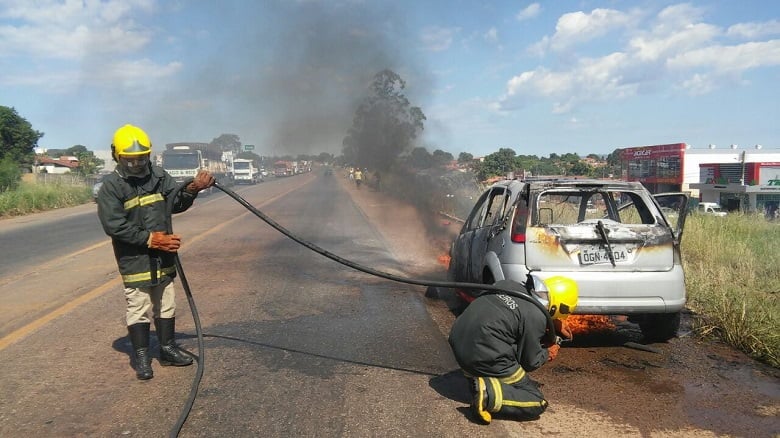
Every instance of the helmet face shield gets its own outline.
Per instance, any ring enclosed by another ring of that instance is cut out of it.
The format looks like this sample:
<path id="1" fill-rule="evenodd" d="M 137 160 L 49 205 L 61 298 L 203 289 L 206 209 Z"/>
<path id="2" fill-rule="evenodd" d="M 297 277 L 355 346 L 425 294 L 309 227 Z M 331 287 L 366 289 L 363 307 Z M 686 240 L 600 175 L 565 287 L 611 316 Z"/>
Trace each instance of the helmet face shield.
<path id="1" fill-rule="evenodd" d="M 147 175 L 150 171 L 149 167 L 150 159 L 149 161 L 150 154 L 145 154 L 143 155 L 120 155 L 119 158 L 118 163 L 125 175 L 136 177 L 142 177 Z"/>

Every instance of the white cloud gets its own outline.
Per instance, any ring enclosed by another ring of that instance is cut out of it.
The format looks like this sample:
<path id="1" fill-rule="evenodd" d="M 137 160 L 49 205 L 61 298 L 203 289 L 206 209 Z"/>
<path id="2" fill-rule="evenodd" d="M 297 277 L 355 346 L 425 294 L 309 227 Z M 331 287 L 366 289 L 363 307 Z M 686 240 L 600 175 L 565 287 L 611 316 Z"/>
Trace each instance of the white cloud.
<path id="1" fill-rule="evenodd" d="M 576 12 L 562 15 L 557 22 L 555 33 L 540 40 L 533 48 L 541 52 L 546 49 L 561 50 L 602 35 L 611 30 L 625 30 L 613 41 L 628 41 L 622 48 L 600 57 L 571 56 L 566 58 L 564 66 L 557 70 L 542 66 L 519 73 L 507 81 L 505 94 L 498 100 L 501 109 L 510 110 L 524 106 L 529 102 L 542 101 L 549 102 L 554 113 L 565 113 L 586 102 L 603 102 L 629 98 L 644 92 L 672 87 L 683 89 L 693 95 L 706 94 L 728 83 L 744 85 L 740 75 L 751 68 L 780 66 L 780 40 L 753 41 L 737 45 L 723 46 L 718 40 L 728 36 L 749 36 L 769 35 L 779 32 L 777 20 L 760 23 L 735 24 L 725 33 L 721 27 L 701 21 L 705 10 L 686 4 L 679 4 L 664 8 L 654 16 L 638 9 L 627 12 L 603 9 L 596 9 L 590 13 Z M 589 45 L 589 49 L 609 48 L 609 45 Z M 635 30 L 642 27 L 649 29 L 639 32 Z M 641 23 L 649 20 L 649 26 Z"/>
<path id="2" fill-rule="evenodd" d="M 729 36 L 753 39 L 771 36 L 780 34 L 780 21 L 775 19 L 766 22 L 758 23 L 754 22 L 748 23 L 740 23 L 730 26 L 727 30 L 727 35 Z"/>
<path id="3" fill-rule="evenodd" d="M 22 55 L 33 58 L 44 59 L 79 59 L 92 54 L 115 54 L 132 53 L 147 45 L 151 38 L 149 30 L 137 24 L 130 13 L 137 11 L 153 11 L 155 4 L 150 0 L 113 0 L 104 2 L 96 0 L 59 2 L 51 0 L 34 2 L 20 1 L 4 1 L 6 8 L 0 11 L 0 17 L 11 19 L 14 25 L 8 24 L 0 27 L 0 55 Z"/>
<path id="4" fill-rule="evenodd" d="M 460 30 L 460 28 L 430 27 L 423 29 L 420 38 L 425 50 L 432 51 L 443 51 L 448 49 L 451 45 L 455 36 Z"/>
<path id="5" fill-rule="evenodd" d="M 595 9 L 588 14 L 580 11 L 564 14 L 558 20 L 555 33 L 551 37 L 545 36 L 540 42 L 535 45 L 536 49 L 543 51 L 548 48 L 554 51 L 560 51 L 592 40 L 602 36 L 616 29 L 630 27 L 635 23 L 638 18 L 637 12 L 623 12 L 611 9 Z"/>
<path id="6" fill-rule="evenodd" d="M 495 27 L 491 27 L 483 36 L 484 39 L 489 42 L 494 43 L 498 42 L 498 32 L 496 28 Z"/>
<path id="7" fill-rule="evenodd" d="M 691 69 L 704 67 L 712 69 L 715 74 L 729 74 L 740 73 L 749 69 L 760 67 L 780 65 L 780 40 L 772 40 L 764 42 L 751 42 L 733 46 L 711 46 L 682 53 L 668 59 L 667 64 L 671 69 Z"/>
<path id="8" fill-rule="evenodd" d="M 543 68 L 524 72 L 508 81 L 506 94 L 501 100 L 501 109 L 512 109 L 538 98 L 552 99 L 553 113 L 567 113 L 577 104 L 583 101 L 603 101 L 626 98 L 635 95 L 638 90 L 638 83 L 624 80 L 624 70 L 631 66 L 626 53 L 616 52 L 601 58 L 584 58 L 579 61 L 576 67 L 568 71 L 553 72 Z"/>
<path id="9" fill-rule="evenodd" d="M 668 33 L 655 32 L 645 35 L 638 36 L 630 40 L 629 45 L 638 58 L 645 61 L 653 61 L 670 56 L 680 52 L 702 46 L 715 38 L 719 33 L 718 28 L 709 24 L 699 23 L 686 25 L 682 28 L 672 30 Z M 659 27 L 666 27 L 665 24 Z"/>
<path id="10" fill-rule="evenodd" d="M 520 11 L 516 16 L 517 21 L 522 21 L 530 19 L 538 16 L 541 11 L 541 7 L 539 3 L 533 3 L 528 6 Z"/>

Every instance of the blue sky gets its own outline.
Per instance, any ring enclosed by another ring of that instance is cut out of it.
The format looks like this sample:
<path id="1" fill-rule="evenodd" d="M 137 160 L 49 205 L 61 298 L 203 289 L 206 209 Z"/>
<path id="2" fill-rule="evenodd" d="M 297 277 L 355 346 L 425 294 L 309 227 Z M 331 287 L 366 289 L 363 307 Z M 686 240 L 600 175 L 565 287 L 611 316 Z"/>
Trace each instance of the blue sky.
<path id="1" fill-rule="evenodd" d="M 683 142 L 695 147 L 762 144 L 766 150 L 780 147 L 780 2 L 716 0 L 681 2 L 653 0 L 547 1 L 280 1 L 122 0 L 96 1 L 0 0 L 0 105 L 12 107 L 44 135 L 38 146 L 59 149 L 82 143 L 91 150 L 108 149 L 113 131 L 128 122 L 145 128 L 158 148 L 169 142 L 190 141 L 208 142 L 224 133 L 235 134 L 261 154 L 338 152 L 358 102 L 375 73 L 388 67 L 405 79 L 407 96 L 427 117 L 421 146 L 480 156 L 508 146 L 520 154 L 547 156 L 551 153 L 605 154 L 622 147 Z"/>

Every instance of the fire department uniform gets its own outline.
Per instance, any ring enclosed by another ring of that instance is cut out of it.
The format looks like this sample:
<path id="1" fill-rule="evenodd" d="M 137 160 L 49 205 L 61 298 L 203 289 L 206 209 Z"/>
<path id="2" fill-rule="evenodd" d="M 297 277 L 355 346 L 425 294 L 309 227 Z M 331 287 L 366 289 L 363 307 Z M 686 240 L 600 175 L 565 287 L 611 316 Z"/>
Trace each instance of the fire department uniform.
<path id="1" fill-rule="evenodd" d="M 524 418 L 535 418 L 545 411 L 548 404 L 535 382 L 526 373 L 541 367 L 548 359 L 548 350 L 540 344 L 547 326 L 547 318 L 536 305 L 522 299 L 503 294 L 485 294 L 473 301 L 453 324 L 449 339 L 455 358 L 466 375 L 474 379 L 480 377 L 484 379 L 487 402 L 486 410 L 493 413 Z"/>
<path id="2" fill-rule="evenodd" d="M 138 295 L 149 292 L 152 296 L 154 318 L 174 318 L 175 305 L 172 281 L 176 277 L 174 253 L 147 248 L 151 231 L 168 231 L 167 200 L 178 186 L 173 178 L 161 167 L 152 164 L 150 174 L 143 178 L 123 177 L 119 169 L 105 178 L 97 199 L 98 212 L 104 231 L 111 237 L 116 261 L 124 284 L 127 303 L 126 321 L 128 326 L 138 323 L 148 323 L 149 301 Z M 192 204 L 197 195 L 181 190 L 175 196 L 172 213 L 178 213 L 187 210 Z"/>

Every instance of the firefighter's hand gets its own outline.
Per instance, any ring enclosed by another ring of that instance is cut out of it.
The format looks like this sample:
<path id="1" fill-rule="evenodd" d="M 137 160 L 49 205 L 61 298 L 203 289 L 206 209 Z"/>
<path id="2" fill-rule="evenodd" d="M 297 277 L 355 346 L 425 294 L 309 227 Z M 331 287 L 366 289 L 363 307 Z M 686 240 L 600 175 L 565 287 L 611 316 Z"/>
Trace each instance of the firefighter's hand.
<path id="1" fill-rule="evenodd" d="M 554 319 L 553 321 L 557 335 L 567 340 L 572 340 L 573 336 L 572 332 L 565 320 Z"/>
<path id="2" fill-rule="evenodd" d="M 185 189 L 188 192 L 192 194 L 196 194 L 202 190 L 212 187 L 215 183 L 215 179 L 213 175 L 209 172 L 205 170 L 200 170 L 197 174 L 194 179 Z"/>
<path id="3" fill-rule="evenodd" d="M 559 345 L 556 344 L 551 346 L 548 349 L 548 361 L 553 361 L 557 356 L 560 349 Z"/>
<path id="4" fill-rule="evenodd" d="M 180 236 L 175 234 L 167 234 L 161 231 L 155 231 L 150 234 L 148 245 L 149 249 L 155 249 L 170 252 L 176 252 L 180 248 L 181 242 Z"/>

